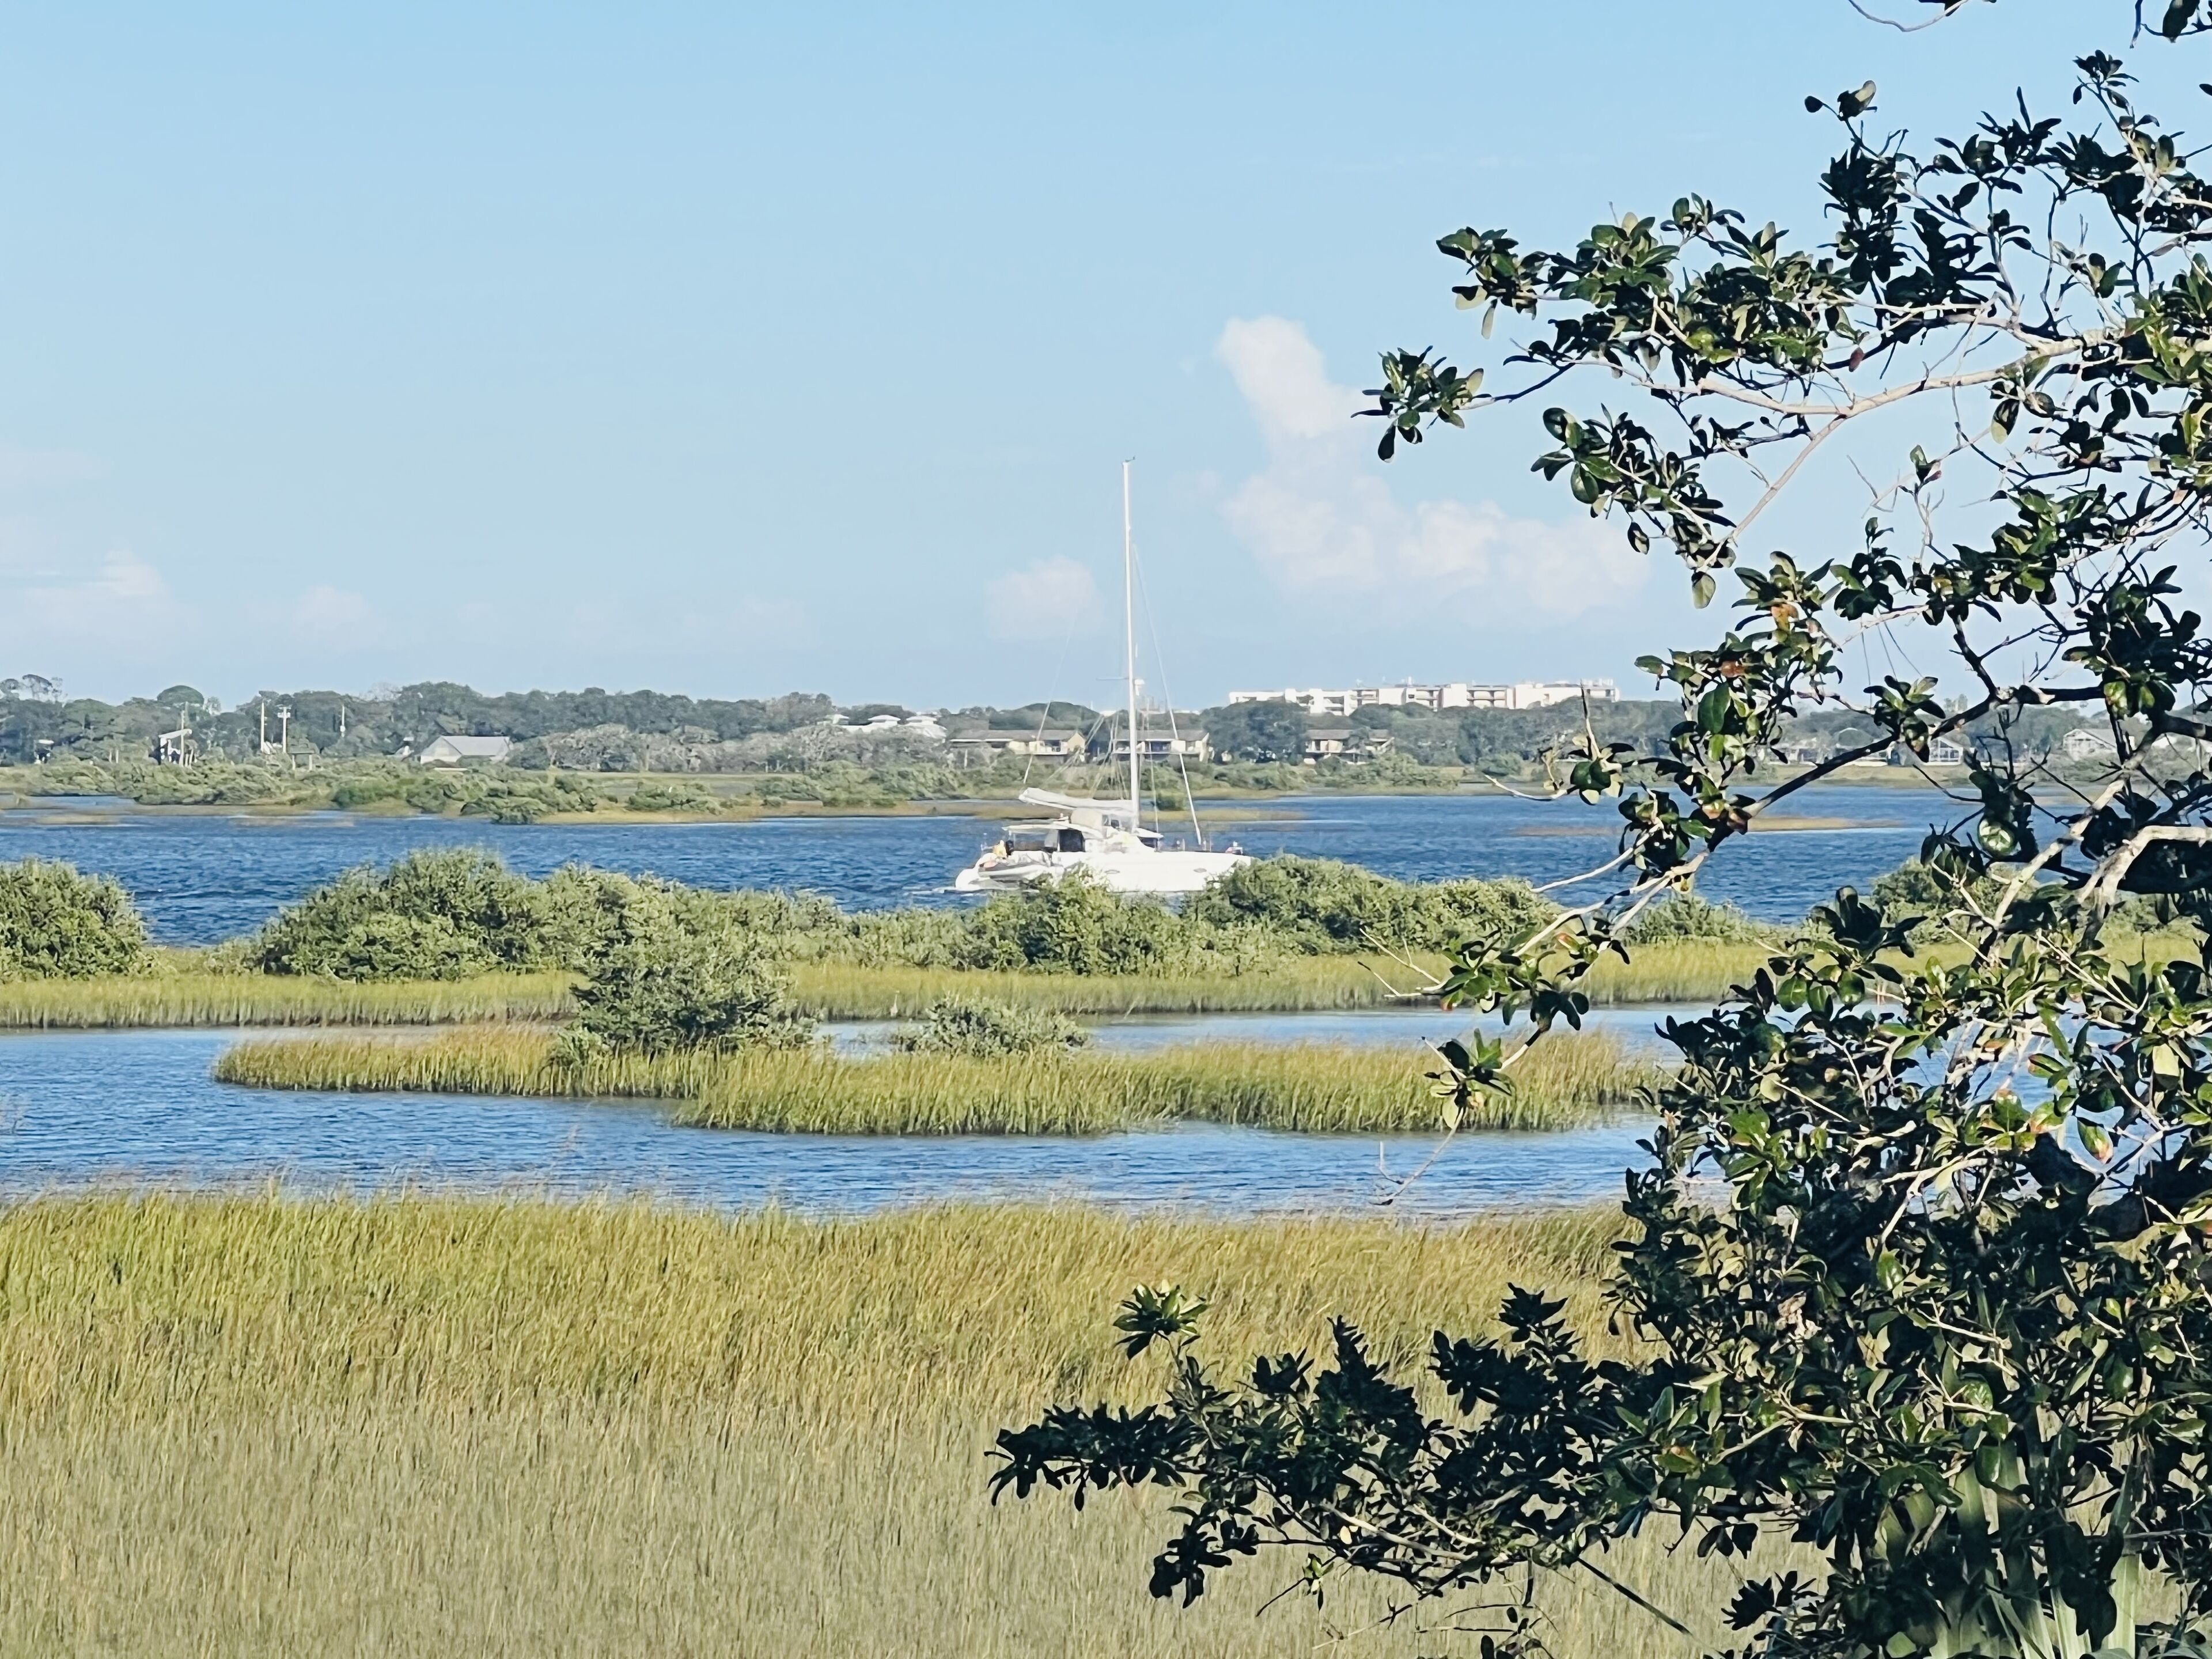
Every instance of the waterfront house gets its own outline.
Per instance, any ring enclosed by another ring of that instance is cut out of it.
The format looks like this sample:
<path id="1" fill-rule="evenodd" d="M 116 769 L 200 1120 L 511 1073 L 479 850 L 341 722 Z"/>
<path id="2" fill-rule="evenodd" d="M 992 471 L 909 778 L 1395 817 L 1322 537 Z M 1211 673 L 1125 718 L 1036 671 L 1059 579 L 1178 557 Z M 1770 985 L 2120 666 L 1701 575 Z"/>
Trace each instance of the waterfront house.
<path id="1" fill-rule="evenodd" d="M 440 736 L 426 745 L 416 757 L 421 765 L 457 766 L 471 763 L 497 764 L 505 762 L 514 745 L 511 738 L 502 736 Z"/>

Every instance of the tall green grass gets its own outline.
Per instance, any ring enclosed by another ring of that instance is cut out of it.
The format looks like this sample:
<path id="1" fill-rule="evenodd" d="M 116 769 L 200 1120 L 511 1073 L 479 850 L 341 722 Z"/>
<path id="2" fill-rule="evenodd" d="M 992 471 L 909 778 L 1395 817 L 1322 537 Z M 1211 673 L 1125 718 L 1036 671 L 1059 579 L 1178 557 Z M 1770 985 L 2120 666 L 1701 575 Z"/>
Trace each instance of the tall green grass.
<path id="1" fill-rule="evenodd" d="M 441 1024 L 491 1021 L 544 1022 L 574 1012 L 565 975 L 495 974 L 462 981 L 357 983 L 303 976 L 186 971 L 138 976 L 0 982 L 0 1029 L 71 1030 L 168 1027 Z M 943 997 L 983 997 L 1021 1006 L 1095 1017 L 1138 1013 L 1324 1011 L 1377 1007 L 1420 1000 L 1423 975 L 1442 971 L 1442 957 L 1419 958 L 1411 965 L 1380 958 L 1311 957 L 1249 975 L 1212 977 L 1117 976 L 918 969 L 814 962 L 791 964 L 793 1000 L 817 1018 L 835 1019 L 910 1017 Z M 1757 948 L 1692 941 L 1640 947 L 1628 965 L 1611 960 L 1599 967 L 1589 988 L 1598 1004 L 1711 1000 L 1764 959 Z"/>
<path id="2" fill-rule="evenodd" d="M 1584 988 L 1596 1006 L 1688 1003 L 1711 1005 L 1726 995 L 1732 986 L 1742 982 L 1769 958 L 1769 948 L 1762 945 L 1682 939 L 1637 945 L 1626 963 L 1609 956 L 1595 965 Z"/>
<path id="3" fill-rule="evenodd" d="M 1330 1133 L 1420 1131 L 1439 1127 L 1439 1105 L 1427 1073 L 1437 1062 L 1422 1050 L 1202 1043 L 1145 1054 L 1047 1054 L 987 1060 L 920 1053 L 854 1058 L 819 1050 L 601 1057 L 574 1068 L 555 1063 L 550 1039 L 524 1031 L 469 1030 L 408 1041 L 343 1038 L 249 1042 L 226 1051 L 213 1068 L 218 1080 L 254 1087 L 483 1095 L 663 1099 L 681 1102 L 678 1121 L 708 1127 L 844 1134 L 1090 1134 L 1166 1121 L 1206 1121 Z M 1462 1124 L 1468 1128 L 1559 1128 L 1629 1106 L 1656 1074 L 1609 1032 L 1547 1037 L 1516 1070 L 1514 1093 L 1486 1102 Z"/>
<path id="4" fill-rule="evenodd" d="M 1313 957 L 1295 960 L 1262 972 L 1218 976 L 1117 975 L 878 966 L 833 962 L 807 962 L 791 964 L 792 994 L 800 1006 L 825 1019 L 887 1018 L 914 1015 L 943 997 L 979 998 L 1080 1015 L 1101 1016 L 1144 1012 L 1296 1012 L 1381 1007 L 1394 1001 L 1393 985 L 1415 992 L 1419 976 L 1387 963 L 1389 983 L 1352 957 Z"/>
<path id="5" fill-rule="evenodd" d="M 1295 1594 L 1260 1610 L 1297 1572 L 1287 1558 L 1238 1568 L 1188 1612 L 1145 1595 L 1146 1562 L 1174 1522 L 1160 1498 L 989 1504 L 984 1490 L 991 1434 L 1057 1398 L 1143 1399 L 1161 1383 L 1156 1363 L 1119 1356 L 1109 1321 L 1133 1283 L 1179 1280 L 1211 1299 L 1205 1350 L 1220 1359 L 1322 1343 L 1331 1314 L 1354 1316 L 1392 1361 L 1416 1364 L 1432 1327 L 1480 1332 L 1510 1283 L 1554 1289 L 1601 1345 L 1610 1218 L 1576 1214 L 1436 1230 L 1345 1221 L 1228 1224 L 1056 1209 L 956 1208 L 817 1224 L 771 1213 L 732 1219 L 658 1208 L 396 1200 L 356 1202 L 98 1198 L 46 1200 L 0 1211 L 0 1647 L 29 1655 L 272 1656 L 774 1655 L 781 1659 L 1240 1659 L 1314 1651 L 1383 1612 L 1382 1597 L 1353 1583 L 1333 1587 L 1325 1609 Z M 1592 1581 L 1547 1594 L 1548 1640 L 1560 1659 L 1693 1651 Z M 1657 1544 L 1617 1552 L 1606 1566 L 1711 1635 L 1735 1573 Z M 1406 1619 L 1340 1650 L 1391 1659 L 1459 1650 Z"/>
<path id="6" fill-rule="evenodd" d="M 1098 1016 L 1147 1012 L 1297 1012 L 1364 1008 L 1423 1000 L 1423 988 L 1445 970 L 1442 956 L 1423 955 L 1402 962 L 1383 957 L 1318 957 L 1298 958 L 1243 975 L 1195 977 L 1004 972 L 807 962 L 791 965 L 793 995 L 802 1007 L 826 1020 L 910 1017 L 944 996 L 978 997 L 1076 1014 Z M 1600 1005 L 1712 1001 L 1765 960 L 1763 946 L 1683 939 L 1636 947 L 1628 963 L 1609 957 L 1596 968 L 1586 988 Z"/>
<path id="7" fill-rule="evenodd" d="M 572 1012 L 566 975 L 500 974 L 454 981 L 354 983 L 293 976 L 191 973 L 158 976 L 0 982 L 0 1028 L 59 1030 L 151 1027 L 264 1025 L 283 1026 L 425 1024 L 493 1021 L 546 1021 Z"/>

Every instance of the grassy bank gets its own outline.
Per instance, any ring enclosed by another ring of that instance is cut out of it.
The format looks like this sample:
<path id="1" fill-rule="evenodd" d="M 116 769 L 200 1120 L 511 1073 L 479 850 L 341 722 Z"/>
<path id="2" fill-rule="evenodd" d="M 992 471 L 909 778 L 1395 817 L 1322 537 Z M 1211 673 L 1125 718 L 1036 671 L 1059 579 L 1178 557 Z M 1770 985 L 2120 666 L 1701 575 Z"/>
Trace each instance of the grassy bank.
<path id="1" fill-rule="evenodd" d="M 678 1121 L 700 1127 L 800 1133 L 1090 1134 L 1169 1121 L 1218 1122 L 1320 1133 L 1422 1131 L 1437 1127 L 1439 1109 L 1425 1073 L 1437 1062 L 1418 1049 L 1200 1044 L 1142 1055 L 1054 1054 L 994 1060 L 906 1053 L 858 1058 L 814 1051 L 604 1058 L 572 1069 L 552 1063 L 550 1039 L 526 1031 L 470 1030 L 414 1041 L 335 1038 L 241 1043 L 219 1057 L 213 1072 L 219 1080 L 252 1087 L 680 1101 Z M 1628 1107 L 1653 1073 L 1608 1032 L 1547 1038 L 1517 1070 L 1515 1094 L 1490 1103 L 1465 1127 L 1557 1129 Z"/>
<path id="2" fill-rule="evenodd" d="M 820 962 L 793 965 L 793 995 L 816 1017 L 832 1019 L 889 1018 L 911 1015 L 942 996 L 980 997 L 1085 1016 L 1148 1012 L 1302 1012 L 1378 1007 L 1412 999 L 1428 976 L 1443 972 L 1442 956 L 1413 957 L 1411 965 L 1383 957 L 1313 957 L 1245 975 L 1186 978 L 1162 975 L 1090 975 L 1028 972 L 996 973 Z M 1638 946 L 1629 963 L 1609 957 L 1597 967 L 1587 988 L 1595 1003 L 1609 1006 L 1716 1000 L 1766 958 L 1761 946 L 1691 940 Z"/>
<path id="3" fill-rule="evenodd" d="M 453 981 L 356 982 L 295 975 L 183 971 L 145 976 L 0 982 L 0 1030 L 77 1030 L 198 1026 L 361 1026 L 550 1021 L 572 1012 L 563 974 L 497 974 Z M 816 1017 L 829 1019 L 894 1018 L 915 1015 L 941 997 L 977 997 L 1092 1018 L 1138 1013 L 1313 1012 L 1389 1006 L 1423 982 L 1415 969 L 1389 960 L 1316 956 L 1262 973 L 1200 978 L 935 969 L 812 962 L 791 966 L 793 999 Z M 1630 964 L 1609 960 L 1598 969 L 1589 986 L 1594 1002 L 1606 1005 L 1711 1001 L 1764 959 L 1759 948 L 1694 941 L 1641 947 Z M 1438 973 L 1442 957 L 1416 959 L 1419 969 Z"/>
<path id="4" fill-rule="evenodd" d="M 426 1024 L 554 1018 L 568 1011 L 567 975 L 501 974 L 455 981 L 355 983 L 307 977 L 188 973 L 161 976 L 0 982 L 0 1028 L 59 1030 L 151 1027 L 258 1025 L 285 1026 Z"/>
<path id="5" fill-rule="evenodd" d="M 1120 975 L 877 966 L 834 962 L 802 962 L 791 967 L 793 999 L 818 1018 L 831 1019 L 892 1018 L 915 1013 L 942 997 L 979 998 L 1079 1015 L 1323 1011 L 1385 1006 L 1395 1000 L 1392 987 L 1414 988 L 1419 977 L 1397 964 L 1382 963 L 1379 974 L 1355 958 L 1316 956 L 1262 972 L 1200 977 L 1144 975 Z"/>
<path id="6" fill-rule="evenodd" d="M 1160 1380 L 1154 1362 L 1121 1359 L 1108 1322 L 1132 1283 L 1179 1280 L 1212 1299 L 1206 1347 L 1222 1358 L 1320 1344 L 1332 1313 L 1355 1315 L 1394 1359 L 1417 1357 L 1432 1326 L 1480 1330 L 1510 1282 L 1565 1291 L 1578 1323 L 1598 1333 L 1608 1220 L 1577 1215 L 1432 1231 L 1347 1222 L 1220 1225 L 1059 1210 L 951 1209 L 820 1226 L 772 1215 L 727 1220 L 664 1210 L 421 1201 L 343 1202 L 41 1200 L 0 1215 L 0 1625 L 11 1653 L 172 1656 L 657 1654 L 949 1659 L 1243 1659 L 1310 1650 L 1382 1612 L 1380 1598 L 1346 1583 L 1318 1612 L 1296 1594 L 1258 1612 L 1297 1572 L 1289 1559 L 1239 1569 L 1187 1613 L 1146 1597 L 1146 1563 L 1171 1522 L 1160 1499 L 989 1504 L 983 1489 L 991 1434 L 1056 1397 L 1139 1398 Z M 1551 1644 L 1562 1659 L 1691 1651 L 1592 1582 L 1553 1597 Z M 1608 1567 L 1710 1634 L 1736 1572 L 1653 1546 L 1616 1552 Z M 1404 1622 L 1347 1650 L 1395 1659 L 1458 1649 Z"/>

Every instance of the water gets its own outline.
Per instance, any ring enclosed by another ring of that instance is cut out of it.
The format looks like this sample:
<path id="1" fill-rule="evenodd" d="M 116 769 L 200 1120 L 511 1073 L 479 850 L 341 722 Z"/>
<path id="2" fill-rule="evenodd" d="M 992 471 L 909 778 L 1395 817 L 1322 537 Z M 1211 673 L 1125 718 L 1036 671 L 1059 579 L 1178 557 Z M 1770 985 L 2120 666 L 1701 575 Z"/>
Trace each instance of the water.
<path id="1" fill-rule="evenodd" d="M 0 860 L 42 856 L 116 877 L 134 894 L 161 943 L 204 945 L 253 930 L 286 903 L 354 864 L 389 861 L 416 847 L 485 846 L 524 872 L 542 876 L 569 860 L 712 886 L 813 889 L 855 908 L 957 902 L 948 882 L 987 840 L 997 819 L 962 817 L 770 818 L 737 824 L 499 826 L 473 819 L 160 815 L 103 801 L 0 812 Z M 1282 852 L 1346 859 L 1404 880 L 1515 875 L 1541 882 L 1559 880 L 1602 863 L 1616 848 L 1620 821 L 1611 805 L 1535 804 L 1491 794 L 1440 797 L 1321 797 L 1206 808 L 1210 833 L 1258 854 Z M 1795 921 L 1844 883 L 1862 887 L 1914 854 L 1929 823 L 1963 811 L 1933 793 L 1865 786 L 1811 788 L 1788 804 L 1790 815 L 1844 825 L 1759 834 L 1730 846 L 1701 880 L 1700 891 L 1770 920 Z"/>
<path id="2" fill-rule="evenodd" d="M 1178 1207 L 1218 1213 L 1371 1212 L 1389 1175 L 1410 1173 L 1437 1146 L 1434 1137 L 1352 1138 L 1191 1127 L 1084 1139 L 817 1137 L 679 1128 L 651 1104 L 254 1091 L 212 1082 L 207 1068 L 232 1036 L 201 1030 L 0 1036 L 0 1195 L 96 1185 L 252 1188 L 274 1180 L 294 1190 L 374 1192 L 398 1188 L 649 1198 L 726 1208 L 777 1205 L 805 1213 L 834 1214 L 953 1200 L 1082 1200 L 1122 1208 Z M 1633 1125 L 1569 1132 L 1470 1135 L 1454 1141 L 1395 1206 L 1399 1212 L 1431 1217 L 1619 1197 L 1623 1171 L 1641 1160 Z"/>

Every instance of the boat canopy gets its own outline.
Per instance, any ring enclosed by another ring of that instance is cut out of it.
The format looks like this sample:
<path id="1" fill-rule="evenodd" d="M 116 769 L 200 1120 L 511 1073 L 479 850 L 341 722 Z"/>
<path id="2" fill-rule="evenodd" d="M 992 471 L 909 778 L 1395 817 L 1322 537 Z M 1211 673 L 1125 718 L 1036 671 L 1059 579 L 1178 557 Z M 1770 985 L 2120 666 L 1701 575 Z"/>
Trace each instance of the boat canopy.
<path id="1" fill-rule="evenodd" d="M 1061 811 L 1079 818 L 1091 817 L 1103 825 L 1125 830 L 1138 829 L 1131 803 L 1126 800 L 1079 798 L 1037 788 L 1024 788 L 1017 798 L 1023 803 Z"/>

